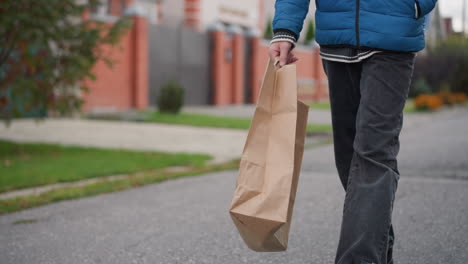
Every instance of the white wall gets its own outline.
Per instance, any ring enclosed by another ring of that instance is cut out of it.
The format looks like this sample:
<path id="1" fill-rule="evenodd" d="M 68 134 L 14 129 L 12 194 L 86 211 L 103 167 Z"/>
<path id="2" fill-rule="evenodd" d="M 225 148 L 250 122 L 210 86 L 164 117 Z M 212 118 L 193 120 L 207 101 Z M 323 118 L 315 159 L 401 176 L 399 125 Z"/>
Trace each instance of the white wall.
<path id="1" fill-rule="evenodd" d="M 230 24 L 235 24 L 250 28 L 257 28 L 259 24 L 263 25 L 259 30 L 262 35 L 264 31 L 264 25 L 266 22 L 269 17 L 273 18 L 275 10 L 274 9 L 275 0 L 202 0 L 200 3 L 200 15 L 199 15 L 201 30 L 204 30 L 209 25 L 218 21 L 224 22 Z M 184 16 L 184 0 L 165 0 L 163 4 L 164 23 L 169 24 L 178 24 L 183 22 Z M 301 39 L 304 37 L 306 28 L 310 19 L 313 19 L 315 11 L 315 2 L 311 0 L 310 9 L 304 24 L 303 34 L 301 34 Z M 264 18 L 260 18 L 259 1 L 264 1 Z M 258 21 L 261 19 L 265 21 Z"/>
<path id="2" fill-rule="evenodd" d="M 162 5 L 163 13 L 163 20 L 165 24 L 171 24 L 178 25 L 182 23 L 184 18 L 184 0 L 165 0 Z"/>
<path id="3" fill-rule="evenodd" d="M 258 0 L 204 0 L 201 4 L 201 12 L 200 16 L 202 27 L 203 28 L 217 21 L 219 21 L 231 24 L 235 24 L 247 27 L 255 27 L 258 25 L 258 21 L 259 7 Z"/>
<path id="4" fill-rule="evenodd" d="M 154 1 L 145 1 L 139 0 L 141 1 L 138 1 L 139 6 L 142 8 L 146 18 L 147 18 L 149 23 L 154 24 L 158 23 L 157 22 L 157 10 L 156 5 Z"/>

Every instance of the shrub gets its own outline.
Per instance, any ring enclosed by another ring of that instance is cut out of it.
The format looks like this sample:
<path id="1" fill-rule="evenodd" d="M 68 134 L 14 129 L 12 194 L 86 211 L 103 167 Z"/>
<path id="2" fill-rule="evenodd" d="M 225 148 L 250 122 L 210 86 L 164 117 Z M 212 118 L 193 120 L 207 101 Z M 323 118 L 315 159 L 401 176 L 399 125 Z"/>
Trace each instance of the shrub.
<path id="1" fill-rule="evenodd" d="M 417 80 L 412 87 L 409 92 L 409 97 L 415 97 L 421 94 L 429 94 L 431 93 L 431 89 L 429 85 L 426 80 L 427 79 L 421 78 Z"/>
<path id="2" fill-rule="evenodd" d="M 453 93 L 452 95 L 452 99 L 455 103 L 460 104 L 465 103 L 467 101 L 468 97 L 463 93 Z"/>
<path id="3" fill-rule="evenodd" d="M 468 98 L 464 93 L 451 93 L 445 90 L 444 90 L 436 94 L 421 94 L 417 96 L 414 100 L 414 105 L 417 110 L 436 110 L 444 105 L 449 105 L 462 104 L 466 102 Z"/>
<path id="4" fill-rule="evenodd" d="M 466 70 L 468 67 L 468 38 L 456 36 L 450 38 L 433 48 L 428 47 L 427 54 L 421 54 L 417 56 L 413 76 L 413 80 L 425 79 L 429 85 L 432 93 L 437 93 L 446 83 L 450 88 L 450 92 L 455 92 L 468 94 L 468 74 L 466 74 Z M 415 81 L 413 85 L 417 85 Z M 415 94 L 409 94 L 411 95 L 416 96 Z"/>
<path id="5" fill-rule="evenodd" d="M 102 1 L 96 0 L 79 1 L 71 0 L 50 0 L 44 1 L 10 0 L 0 2 L 0 119 L 7 122 L 14 118 L 29 116 L 42 117 L 48 113 L 67 115 L 73 114 L 80 110 L 83 98 L 79 95 L 88 91 L 87 83 L 82 80 L 92 80 L 96 78 L 93 68 L 100 60 L 110 67 L 115 61 L 108 51 L 111 46 L 120 44 L 120 39 L 131 27 L 132 23 L 130 19 L 123 17 L 111 24 L 89 19 L 80 19 L 86 10 L 100 6 Z"/>
<path id="6" fill-rule="evenodd" d="M 162 87 L 159 95 L 157 100 L 157 104 L 160 112 L 173 113 L 178 113 L 183 105 L 184 99 L 184 90 L 177 82 L 173 81 L 169 81 Z"/>
<path id="7" fill-rule="evenodd" d="M 443 102 L 440 96 L 434 95 L 425 94 L 421 94 L 414 99 L 414 105 L 416 109 L 421 110 L 436 110 L 443 106 Z"/>
<path id="8" fill-rule="evenodd" d="M 442 100 L 443 104 L 448 105 L 452 105 L 453 103 L 451 99 L 451 93 L 447 91 L 446 91 L 443 90 L 436 94 L 441 100 Z"/>

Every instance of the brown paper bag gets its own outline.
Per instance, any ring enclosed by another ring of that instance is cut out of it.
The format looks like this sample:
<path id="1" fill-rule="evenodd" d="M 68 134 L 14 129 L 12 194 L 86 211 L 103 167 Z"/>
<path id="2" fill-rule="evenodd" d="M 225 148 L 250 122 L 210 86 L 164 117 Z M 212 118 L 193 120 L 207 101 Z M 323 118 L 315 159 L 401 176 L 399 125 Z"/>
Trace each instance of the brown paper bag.
<path id="1" fill-rule="evenodd" d="M 263 252 L 274 251 L 283 251 L 287 249 L 289 232 L 303 153 L 308 111 L 308 106 L 297 100 L 296 65 L 292 64 L 284 66 L 279 69 L 270 61 L 264 76 L 259 99 L 243 151 L 234 195 L 230 209 L 230 214 L 241 236 L 249 248 L 255 251 Z"/>

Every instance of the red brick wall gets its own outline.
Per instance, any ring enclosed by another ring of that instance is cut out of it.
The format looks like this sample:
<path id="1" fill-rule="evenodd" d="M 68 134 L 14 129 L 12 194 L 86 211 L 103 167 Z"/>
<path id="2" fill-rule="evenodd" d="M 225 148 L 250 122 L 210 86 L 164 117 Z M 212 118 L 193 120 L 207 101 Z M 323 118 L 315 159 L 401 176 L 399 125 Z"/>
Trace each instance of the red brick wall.
<path id="1" fill-rule="evenodd" d="M 133 18 L 132 41 L 131 50 L 132 54 L 131 58 L 132 60 L 130 65 L 133 70 L 131 78 L 134 80 L 131 86 L 132 92 L 132 107 L 139 109 L 145 109 L 148 105 L 148 91 L 149 87 L 148 83 L 149 75 L 149 61 L 148 24 L 145 17 L 135 17 Z"/>
<path id="2" fill-rule="evenodd" d="M 85 102 L 82 110 L 86 112 L 95 109 L 113 109 L 122 110 L 135 108 L 140 109 L 146 108 L 148 104 L 148 36 L 147 22 L 145 18 L 133 17 L 133 28 L 124 35 L 119 44 L 113 47 L 107 46 L 103 47 L 105 54 L 109 54 L 109 58 L 114 62 L 113 67 L 109 68 L 103 61 L 98 61 L 92 71 L 97 79 L 94 81 L 88 80 L 84 81 L 89 88 L 88 92 L 82 95 Z"/>
<path id="3" fill-rule="evenodd" d="M 224 32 L 216 31 L 211 33 L 213 48 L 211 57 L 212 61 L 211 72 L 212 84 L 213 82 L 214 95 L 212 99 L 213 104 L 217 105 L 238 104 L 242 104 L 244 100 L 244 77 L 244 68 L 247 62 L 244 62 L 244 36 L 240 34 L 234 34 L 229 36 Z"/>
<path id="4" fill-rule="evenodd" d="M 106 53 L 110 54 L 110 58 L 115 62 L 113 68 L 109 68 L 103 61 L 96 63 L 93 72 L 97 77 L 97 81 L 85 81 L 89 89 L 89 93 L 83 95 L 85 102 L 83 109 L 85 111 L 101 108 L 124 110 L 133 108 L 140 109 L 146 108 L 148 104 L 148 66 L 149 62 L 148 43 L 148 25 L 146 19 L 139 17 L 133 17 L 134 24 L 132 29 L 124 36 L 117 47 L 104 47 Z M 268 51 L 269 43 L 258 38 L 251 38 L 249 43 L 252 53 L 249 60 L 244 62 L 245 36 L 241 34 L 236 34 L 229 36 L 223 31 L 211 32 L 212 42 L 212 67 L 211 72 L 213 95 L 212 101 L 215 105 L 238 104 L 244 103 L 244 80 L 248 77 L 243 75 L 245 67 L 250 66 L 251 89 L 250 93 L 251 103 L 256 103 L 265 69 L 268 61 Z M 299 59 L 297 63 L 298 87 L 300 100 L 307 101 L 328 100 L 328 96 L 326 80 L 317 48 L 299 46 L 293 51 Z"/>
<path id="5" fill-rule="evenodd" d="M 258 98 L 264 73 L 269 59 L 268 51 L 269 43 L 258 38 L 251 38 L 249 44 L 252 50 L 251 57 L 249 61 L 244 62 L 244 36 L 240 35 L 234 35 L 231 39 L 224 31 L 216 31 L 211 33 L 213 46 L 212 57 L 212 88 L 214 91 L 213 104 L 217 105 L 236 104 L 242 104 L 244 96 L 244 77 L 244 67 L 252 66 L 250 74 L 251 82 L 249 86 L 251 87 L 250 93 L 251 103 L 256 103 Z M 327 100 L 328 96 L 326 81 L 326 76 L 323 71 L 321 60 L 318 53 L 318 48 L 310 47 L 303 47 L 299 46 L 293 51 L 299 59 L 297 63 L 298 89 L 300 99 L 306 102 L 314 101 Z"/>
<path id="6" fill-rule="evenodd" d="M 89 92 L 84 94 L 83 98 L 85 102 L 83 109 L 86 112 L 95 108 L 104 108 L 127 109 L 131 107 L 131 84 L 132 83 L 130 62 L 131 58 L 131 33 L 124 35 L 121 42 L 121 50 L 117 47 L 103 47 L 106 53 L 110 54 L 110 58 L 115 62 L 111 70 L 103 61 L 99 61 L 94 67 L 93 72 L 97 79 L 94 81 L 86 81 L 85 83 L 89 88 Z"/>
<path id="7" fill-rule="evenodd" d="M 244 104 L 244 78 L 247 78 L 244 75 L 244 67 L 248 66 L 244 61 L 245 58 L 244 53 L 244 36 L 240 34 L 233 35 L 232 48 L 233 56 L 232 60 L 232 64 L 233 70 L 232 68 L 233 76 L 232 84 L 233 86 L 232 103 L 237 104 Z"/>

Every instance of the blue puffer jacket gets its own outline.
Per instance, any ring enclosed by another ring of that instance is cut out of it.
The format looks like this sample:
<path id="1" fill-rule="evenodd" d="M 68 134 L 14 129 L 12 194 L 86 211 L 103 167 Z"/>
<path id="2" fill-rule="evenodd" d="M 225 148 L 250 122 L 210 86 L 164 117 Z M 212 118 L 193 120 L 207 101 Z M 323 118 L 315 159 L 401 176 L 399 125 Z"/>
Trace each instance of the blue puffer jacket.
<path id="1" fill-rule="evenodd" d="M 315 0 L 317 8 L 315 16 L 316 28 L 316 41 L 321 45 L 364 47 L 397 51 L 418 51 L 423 49 L 425 45 L 424 32 L 424 18 L 434 7 L 437 0 Z M 275 9 L 275 16 L 273 22 L 273 28 L 275 32 L 282 29 L 290 30 L 298 37 L 302 28 L 304 19 L 309 9 L 309 0 L 276 0 Z"/>

